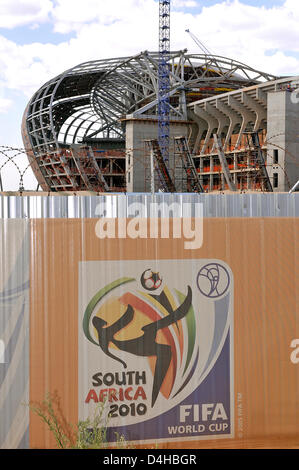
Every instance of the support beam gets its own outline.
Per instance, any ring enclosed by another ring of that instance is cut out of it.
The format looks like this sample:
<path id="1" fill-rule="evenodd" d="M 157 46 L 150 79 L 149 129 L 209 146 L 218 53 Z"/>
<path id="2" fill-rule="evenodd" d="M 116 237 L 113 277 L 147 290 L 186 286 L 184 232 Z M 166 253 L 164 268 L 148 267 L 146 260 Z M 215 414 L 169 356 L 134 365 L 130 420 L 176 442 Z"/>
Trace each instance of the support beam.
<path id="1" fill-rule="evenodd" d="M 299 179 L 297 182 L 289 192 L 289 194 L 291 194 L 296 191 L 297 188 L 299 188 Z"/>
<path id="2" fill-rule="evenodd" d="M 201 140 L 204 132 L 207 131 L 208 127 L 207 121 L 206 121 L 200 117 L 194 112 L 189 107 L 188 112 L 188 117 L 196 123 L 198 128 L 196 137 L 193 149 L 193 154 L 196 155 L 199 153 Z"/>
<path id="3" fill-rule="evenodd" d="M 223 102 L 219 99 L 217 99 L 216 102 L 216 107 L 223 113 L 229 117 L 230 123 L 225 142 L 223 148 L 224 152 L 226 150 L 229 143 L 230 139 L 237 124 L 241 124 L 243 118 L 228 105 Z"/>
<path id="4" fill-rule="evenodd" d="M 200 151 L 201 156 L 202 155 L 204 154 L 207 147 L 213 131 L 218 128 L 218 121 L 208 113 L 202 108 L 199 106 L 195 106 L 194 110 L 197 115 L 202 119 L 206 121 L 208 126 L 206 137 L 203 145 Z"/>
<path id="5" fill-rule="evenodd" d="M 211 104 L 207 102 L 204 106 L 206 111 L 207 111 L 211 116 L 216 118 L 218 122 L 218 127 L 216 133 L 216 134 L 220 136 L 223 131 L 225 127 L 229 127 L 230 123 L 230 121 L 228 117 Z M 212 148 L 211 153 L 214 151 L 215 147 L 215 143 L 214 143 Z"/>
<path id="6" fill-rule="evenodd" d="M 235 145 L 236 150 L 239 146 L 241 142 L 242 136 L 246 129 L 247 125 L 251 122 L 255 123 L 256 121 L 256 117 L 255 113 L 249 110 L 240 102 L 235 98 L 233 96 L 229 96 L 228 98 L 228 102 L 229 106 L 230 106 L 242 116 L 242 122 L 239 134 L 237 141 Z"/>
<path id="7" fill-rule="evenodd" d="M 222 167 L 223 173 L 229 188 L 232 191 L 236 191 L 236 187 L 233 181 L 233 179 L 229 170 L 229 169 L 225 155 L 222 149 L 222 147 L 220 139 L 217 135 L 218 134 L 214 134 L 214 140 L 215 144 Z"/>
<path id="8" fill-rule="evenodd" d="M 91 162 L 96 172 L 96 177 L 98 181 L 103 192 L 109 192 L 110 190 L 108 185 L 99 167 L 97 162 L 92 148 L 90 146 L 89 149 L 91 157 Z"/>
<path id="9" fill-rule="evenodd" d="M 252 110 L 253 110 L 256 115 L 256 119 L 254 127 L 254 132 L 258 131 L 261 125 L 262 121 L 266 121 L 267 117 L 267 112 L 266 108 L 259 103 L 253 98 L 248 95 L 247 93 L 243 92 L 242 93 L 242 103 L 246 106 Z"/>

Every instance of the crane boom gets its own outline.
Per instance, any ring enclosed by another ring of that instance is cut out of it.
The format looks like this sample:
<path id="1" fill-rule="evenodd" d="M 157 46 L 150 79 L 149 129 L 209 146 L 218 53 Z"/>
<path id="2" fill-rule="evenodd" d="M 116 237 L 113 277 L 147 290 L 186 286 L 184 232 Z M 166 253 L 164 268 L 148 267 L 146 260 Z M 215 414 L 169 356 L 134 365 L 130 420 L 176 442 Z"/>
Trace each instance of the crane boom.
<path id="1" fill-rule="evenodd" d="M 187 32 L 191 37 L 194 41 L 199 47 L 206 55 L 213 55 L 199 39 L 188 29 L 186 29 L 185 32 Z"/>

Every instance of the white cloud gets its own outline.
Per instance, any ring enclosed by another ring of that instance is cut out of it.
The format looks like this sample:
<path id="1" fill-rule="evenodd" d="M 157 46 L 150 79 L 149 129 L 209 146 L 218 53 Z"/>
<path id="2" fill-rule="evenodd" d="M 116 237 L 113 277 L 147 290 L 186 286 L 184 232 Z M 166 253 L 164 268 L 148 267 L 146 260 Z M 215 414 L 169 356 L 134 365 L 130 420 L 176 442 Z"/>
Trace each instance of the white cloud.
<path id="1" fill-rule="evenodd" d="M 38 23 L 42 23 L 48 20 L 48 16 L 53 7 L 52 1 L 48 0 L 0 0 L 0 27 L 10 29 L 21 26 L 36 22 Z"/>
<path id="2" fill-rule="evenodd" d="M 55 32 L 66 33 L 73 31 L 77 31 L 84 27 L 88 23 L 95 23 L 104 27 L 110 26 L 116 22 L 129 25 L 133 24 L 137 26 L 138 21 L 141 21 L 141 26 L 145 27 L 147 23 L 158 17 L 158 4 L 151 0 L 94 0 L 86 0 L 83 2 L 80 0 L 57 0 L 56 4 L 53 10 L 53 15 L 55 26 Z M 127 30 L 127 34 L 131 34 L 131 30 Z"/>
<path id="3" fill-rule="evenodd" d="M 193 0 L 174 0 L 171 2 L 172 8 L 194 8 L 198 6 L 198 2 L 197 2 Z"/>
<path id="4" fill-rule="evenodd" d="M 54 76 L 73 66 L 85 61 L 110 57 L 119 57 L 139 53 L 142 49 L 157 50 L 158 46 L 158 28 L 157 24 L 158 6 L 153 0 L 140 1 L 134 0 L 123 1 L 113 0 L 103 3 L 104 8 L 97 20 L 88 24 L 89 19 L 94 19 L 92 6 L 96 3 L 92 0 L 86 0 L 85 9 L 80 2 L 64 0 L 58 2 L 59 9 L 59 17 L 55 23 L 60 32 L 69 32 L 73 27 L 77 28 L 76 37 L 57 45 L 36 43 L 19 45 L 0 36 L 0 79 L 6 82 L 7 87 L 16 90 L 21 90 L 28 96 L 34 93 L 38 87 Z M 156 12 L 153 17 L 153 6 Z M 145 22 L 143 18 L 150 19 Z"/>
<path id="5" fill-rule="evenodd" d="M 0 97 L 0 114 L 6 113 L 9 108 L 11 107 L 12 103 L 13 102 L 9 99 L 3 98 Z"/>
<path id="6" fill-rule="evenodd" d="M 299 59 L 288 55 L 288 51 L 299 52 L 299 35 L 297 13 L 299 16 L 299 1 L 289 0 L 280 7 L 269 8 L 248 6 L 235 0 L 222 2 L 210 7 L 204 7 L 200 15 L 182 15 L 178 13 L 173 13 L 172 26 L 172 40 L 174 48 L 181 43 L 177 39 L 182 26 L 189 28 L 213 53 L 235 59 L 257 68 L 263 71 L 275 74 L 299 74 Z M 186 37 L 185 43 L 191 52 L 201 52 L 190 37 Z"/>
<path id="7" fill-rule="evenodd" d="M 158 3 L 153 0 L 75 0 L 57 0 L 52 5 L 50 1 L 27 0 L 22 2 L 31 19 L 42 12 L 42 5 L 46 5 L 43 18 L 52 10 L 53 30 L 66 33 L 75 32 L 75 37 L 56 45 L 36 43 L 19 45 L 0 36 L 0 78 L 8 88 L 21 91 L 29 97 L 44 83 L 63 71 L 84 61 L 112 57 L 119 57 L 136 54 L 143 50 L 158 50 Z M 266 72 L 277 74 L 299 74 L 299 59 L 283 51 L 299 52 L 299 31 L 297 26 L 299 17 L 299 0 L 286 0 L 282 6 L 270 8 L 248 6 L 236 0 L 226 0 L 209 7 L 204 7 L 201 13 L 196 15 L 186 12 L 173 10 L 171 18 L 171 42 L 173 51 L 187 47 L 190 52 L 202 52 L 185 31 L 188 28 L 214 53 L 238 60 Z M 6 5 L 6 14 L 13 11 L 7 0 L 0 0 L 1 8 Z M 194 4 L 192 0 L 177 0 L 176 5 L 185 4 Z M 37 24 L 38 20 L 32 20 L 31 26 Z M 11 4 L 16 6 L 16 0 L 10 0 Z"/>

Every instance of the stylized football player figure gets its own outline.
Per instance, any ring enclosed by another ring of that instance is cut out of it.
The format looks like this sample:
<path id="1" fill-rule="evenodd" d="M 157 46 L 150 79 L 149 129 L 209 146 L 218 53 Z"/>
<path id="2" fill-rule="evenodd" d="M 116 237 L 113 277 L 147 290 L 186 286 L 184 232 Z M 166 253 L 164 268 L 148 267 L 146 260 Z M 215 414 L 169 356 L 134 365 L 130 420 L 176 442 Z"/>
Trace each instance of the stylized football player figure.
<path id="1" fill-rule="evenodd" d="M 109 344 L 112 343 L 120 350 L 144 357 L 156 356 L 156 360 L 152 396 L 152 407 L 154 406 L 164 379 L 167 373 L 171 360 L 171 346 L 157 343 L 156 338 L 158 331 L 170 326 L 170 325 L 179 321 L 186 316 L 190 308 L 192 301 L 192 291 L 189 285 L 187 295 L 181 305 L 174 311 L 169 302 L 165 302 L 166 296 L 164 291 L 159 295 L 153 296 L 168 309 L 169 315 L 142 327 L 143 335 L 137 338 L 128 340 L 118 340 L 114 338 L 115 334 L 127 326 L 132 320 L 134 316 L 134 309 L 129 304 L 126 311 L 116 322 L 109 326 L 105 320 L 95 316 L 92 322 L 97 331 L 99 344 L 104 353 L 108 356 L 120 362 L 126 368 L 127 364 L 122 360 L 114 355 L 109 351 Z"/>

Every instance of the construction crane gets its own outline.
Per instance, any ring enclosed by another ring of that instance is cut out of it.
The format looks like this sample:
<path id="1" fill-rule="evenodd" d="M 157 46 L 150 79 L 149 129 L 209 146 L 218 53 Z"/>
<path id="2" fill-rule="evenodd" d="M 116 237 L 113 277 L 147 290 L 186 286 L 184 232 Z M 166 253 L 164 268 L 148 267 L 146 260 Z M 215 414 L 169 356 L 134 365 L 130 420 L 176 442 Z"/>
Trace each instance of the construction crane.
<path id="1" fill-rule="evenodd" d="M 213 55 L 201 41 L 188 29 L 186 29 L 185 32 L 187 32 L 198 46 L 204 53 L 206 55 Z"/>
<path id="2" fill-rule="evenodd" d="M 167 164 L 169 160 L 169 151 L 170 105 L 169 101 L 170 81 L 169 65 L 170 53 L 170 0 L 159 0 L 159 55 L 158 78 L 158 140 L 163 160 Z"/>

